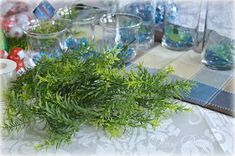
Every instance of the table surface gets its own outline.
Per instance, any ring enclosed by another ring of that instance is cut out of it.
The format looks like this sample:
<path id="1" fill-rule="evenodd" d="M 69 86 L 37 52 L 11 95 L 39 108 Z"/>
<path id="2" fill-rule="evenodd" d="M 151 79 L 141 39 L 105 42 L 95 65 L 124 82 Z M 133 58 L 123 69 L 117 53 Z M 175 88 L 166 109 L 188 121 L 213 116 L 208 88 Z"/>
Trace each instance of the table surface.
<path id="1" fill-rule="evenodd" d="M 34 144 L 40 142 L 40 139 L 43 135 L 39 127 L 29 128 L 19 134 L 15 134 L 10 137 L 2 130 L 2 136 L 1 151 L 0 155 L 70 155 L 88 155 L 92 156 L 97 155 L 107 156 L 114 155 L 166 155 L 183 155 L 187 156 L 191 154 L 194 155 L 232 155 L 234 151 L 234 133 L 233 131 L 235 120 L 234 118 L 194 105 L 183 102 L 182 103 L 192 108 L 192 112 L 173 113 L 167 118 L 162 121 L 160 126 L 154 131 L 150 126 L 146 130 L 141 128 L 131 129 L 127 129 L 121 138 L 114 139 L 110 139 L 103 130 L 98 130 L 93 127 L 83 126 L 81 130 L 73 139 L 71 144 L 63 146 L 57 150 L 52 148 L 47 151 L 34 151 Z M 184 52 L 175 52 L 164 48 L 159 45 L 157 45 L 146 53 L 141 53 L 134 63 L 144 62 L 144 66 L 152 68 L 157 67 L 162 68 L 169 64 L 175 68 L 177 75 L 188 78 L 192 76 L 192 71 L 186 72 L 189 70 L 180 68 L 179 60 L 193 57 L 194 62 L 198 64 L 198 68 L 204 65 L 199 63 L 200 61 L 200 55 L 192 51 Z M 0 102 L 3 107 L 5 102 Z M 163 57 L 167 57 L 167 59 L 162 59 Z M 197 70 L 196 65 L 195 66 L 194 70 Z"/>

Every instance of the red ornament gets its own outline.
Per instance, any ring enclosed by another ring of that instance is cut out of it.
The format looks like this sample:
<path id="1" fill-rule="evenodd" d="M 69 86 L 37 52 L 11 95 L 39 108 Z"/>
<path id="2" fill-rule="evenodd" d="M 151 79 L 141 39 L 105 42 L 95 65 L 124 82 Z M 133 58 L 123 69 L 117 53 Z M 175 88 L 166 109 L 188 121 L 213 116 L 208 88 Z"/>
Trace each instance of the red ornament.
<path id="1" fill-rule="evenodd" d="M 4 17 L 8 17 L 16 14 L 29 11 L 29 5 L 27 3 L 18 1 L 18 2 L 11 1 L 7 2 L 6 0 L 6 2 L 1 4 L 0 7 L 3 11 L 3 12 L 2 16 Z"/>
<path id="2" fill-rule="evenodd" d="M 29 23 L 31 19 L 27 14 L 23 13 L 19 14 L 17 14 L 16 17 L 17 24 L 21 25 L 28 24 Z"/>
<path id="3" fill-rule="evenodd" d="M 30 7 L 29 3 L 21 2 L 17 0 L 8 0 L 1 3 L 0 4 L 0 27 L 4 30 L 5 30 L 7 36 L 16 37 L 22 37 L 23 33 L 23 31 L 22 27 L 30 22 L 31 18 L 30 16 L 31 14 L 29 9 Z"/>
<path id="4" fill-rule="evenodd" d="M 1 21 L 1 25 L 4 30 L 8 32 L 8 30 L 9 32 L 11 28 L 16 25 L 16 20 L 10 20 L 4 19 Z"/>
<path id="5" fill-rule="evenodd" d="M 7 59 L 9 59 L 15 62 L 16 62 L 17 66 L 16 68 L 16 72 L 21 75 L 25 72 L 25 65 L 23 60 L 21 60 L 19 56 L 9 55 L 8 55 Z"/>
<path id="6" fill-rule="evenodd" d="M 18 61 L 14 61 L 17 63 L 16 72 L 20 69 L 23 68 L 25 68 L 24 62 L 21 60 L 16 60 Z"/>
<path id="7" fill-rule="evenodd" d="M 8 54 L 12 56 L 17 56 L 21 59 L 25 58 L 25 54 L 22 48 L 17 47 L 13 49 L 12 49 L 10 53 Z"/>
<path id="8" fill-rule="evenodd" d="M 23 75 L 21 74 L 25 73 L 25 65 L 23 59 L 25 58 L 25 54 L 22 48 L 17 47 L 13 49 L 12 49 L 7 58 L 8 59 L 15 61 L 17 65 L 16 70 L 16 71 L 19 75 Z"/>
<path id="9" fill-rule="evenodd" d="M 7 58 L 8 54 L 5 50 L 0 50 L 0 58 Z"/>
<path id="10" fill-rule="evenodd" d="M 19 56 L 8 55 L 7 58 L 8 59 L 13 60 L 11 61 L 15 61 L 15 62 L 20 60 Z"/>
<path id="11" fill-rule="evenodd" d="M 18 60 L 17 62 L 16 60 L 17 65 L 16 70 L 17 74 L 21 75 L 25 73 L 26 72 L 25 67 L 25 65 L 23 61 L 22 60 Z"/>
<path id="12" fill-rule="evenodd" d="M 19 38 L 23 36 L 23 32 L 22 28 L 21 28 L 17 26 L 13 26 L 15 27 L 11 27 L 11 29 L 9 31 L 9 35 L 10 37 L 14 37 Z"/>

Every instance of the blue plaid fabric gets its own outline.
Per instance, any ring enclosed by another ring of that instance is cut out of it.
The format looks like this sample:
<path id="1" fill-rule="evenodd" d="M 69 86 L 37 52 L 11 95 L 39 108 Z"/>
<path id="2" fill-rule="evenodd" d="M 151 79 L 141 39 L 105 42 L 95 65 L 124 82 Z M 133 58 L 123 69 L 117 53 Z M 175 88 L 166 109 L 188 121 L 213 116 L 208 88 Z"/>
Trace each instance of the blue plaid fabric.
<path id="1" fill-rule="evenodd" d="M 181 100 L 188 102 L 192 104 L 198 105 L 209 109 L 229 115 L 234 116 L 235 109 L 234 108 L 235 91 L 234 89 L 235 77 L 234 70 L 224 71 L 219 71 L 210 69 L 205 66 L 201 63 L 201 55 L 192 51 L 184 51 L 182 52 L 169 50 L 164 48 L 159 45 L 155 47 L 149 51 L 145 53 L 140 53 L 137 57 L 133 63 L 133 65 L 141 63 L 151 72 L 155 72 L 159 69 L 169 66 L 173 67 L 175 71 L 174 75 L 171 77 L 174 79 L 187 79 L 197 83 L 196 84 L 191 91 L 190 96 L 186 96 Z"/>

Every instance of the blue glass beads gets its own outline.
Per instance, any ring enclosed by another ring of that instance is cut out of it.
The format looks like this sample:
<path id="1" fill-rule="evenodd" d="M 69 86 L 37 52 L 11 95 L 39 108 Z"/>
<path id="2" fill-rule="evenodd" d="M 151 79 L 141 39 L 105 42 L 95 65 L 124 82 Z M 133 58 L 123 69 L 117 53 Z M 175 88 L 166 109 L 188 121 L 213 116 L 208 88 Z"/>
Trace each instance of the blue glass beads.
<path id="1" fill-rule="evenodd" d="M 171 24 L 169 24 L 164 27 L 164 35 L 162 41 L 162 45 L 174 50 L 184 50 L 192 48 L 194 44 L 194 39 L 193 41 L 192 33 L 190 29 L 186 28 Z"/>
<path id="2" fill-rule="evenodd" d="M 80 46 L 87 46 L 88 44 L 88 42 L 86 38 L 84 37 L 80 39 L 76 39 L 71 37 L 67 39 L 66 38 L 65 43 L 68 49 L 77 50 L 78 50 L 82 47 Z"/>
<path id="3" fill-rule="evenodd" d="M 118 47 L 116 48 L 121 50 L 118 55 L 119 58 L 124 60 L 126 64 L 127 63 L 130 62 L 133 58 L 134 60 L 135 55 L 136 57 L 136 52 L 134 48 L 132 47 L 128 47 L 127 51 L 124 46 L 125 45 L 119 44 L 116 46 Z"/>
<path id="4" fill-rule="evenodd" d="M 219 44 L 213 44 L 208 47 L 205 51 L 204 58 L 205 59 L 201 61 L 204 63 L 209 67 L 213 69 L 223 70 L 227 70 L 232 68 L 234 63 L 234 57 L 233 59 L 232 49 L 231 45 L 230 45 L 226 43 L 221 43 Z"/>
<path id="5" fill-rule="evenodd" d="M 178 14 L 178 10 L 175 4 L 173 3 L 169 3 L 169 1 L 166 5 L 164 0 L 157 0 L 156 9 L 155 17 L 155 21 L 156 27 L 161 29 L 163 28 L 164 18 L 164 12 L 168 12 L 167 13 L 167 15 L 168 19 L 166 20 L 170 21 L 174 20 Z M 165 10 L 166 8 L 166 11 Z"/>
<path id="6" fill-rule="evenodd" d="M 153 13 L 154 9 L 150 2 L 141 2 L 143 3 L 138 2 L 136 3 L 131 3 L 131 4 L 126 6 L 125 8 L 125 12 L 133 14 L 138 16 L 141 17 L 144 23 L 149 23 L 153 18 Z"/>
<path id="7" fill-rule="evenodd" d="M 165 6 L 164 1 L 162 1 L 158 3 L 156 9 L 155 17 L 155 21 L 156 27 L 161 28 L 163 27 L 164 19 L 164 4 Z"/>
<path id="8" fill-rule="evenodd" d="M 141 44 L 148 44 L 148 42 L 153 42 L 154 38 L 154 31 L 153 31 L 155 20 L 154 22 L 155 18 L 154 12 L 155 14 L 155 9 L 153 5 L 149 2 L 134 2 L 136 3 L 132 3 L 124 7 L 124 12 L 125 12 L 136 15 L 137 16 L 141 17 L 142 21 L 142 24 L 138 34 L 137 39 Z"/>
<path id="9" fill-rule="evenodd" d="M 66 39 L 63 44 L 66 46 L 66 49 L 76 50 L 80 50 L 81 47 L 89 45 L 88 44 L 88 42 L 86 38 L 77 39 L 70 37 Z M 33 56 L 33 61 L 36 62 L 40 61 L 42 57 L 46 56 L 50 58 L 57 58 L 61 56 L 62 51 L 58 49 L 54 52 L 36 52 Z"/>

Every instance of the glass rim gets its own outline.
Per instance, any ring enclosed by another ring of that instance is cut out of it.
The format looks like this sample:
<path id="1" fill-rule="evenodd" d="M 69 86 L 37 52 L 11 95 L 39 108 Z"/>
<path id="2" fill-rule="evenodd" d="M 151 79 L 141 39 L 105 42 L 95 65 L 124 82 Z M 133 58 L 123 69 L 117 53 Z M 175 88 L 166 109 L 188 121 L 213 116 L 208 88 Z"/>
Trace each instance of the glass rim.
<path id="1" fill-rule="evenodd" d="M 27 35 L 31 37 L 46 38 L 50 37 L 48 38 L 54 37 L 58 35 L 63 33 L 68 30 L 69 26 L 70 28 L 69 23 L 71 26 L 71 20 L 67 19 L 58 19 L 60 18 L 56 19 L 42 20 L 31 20 L 28 24 L 23 26 L 23 32 Z M 65 27 L 61 29 L 56 32 L 46 33 L 40 33 L 32 32 L 32 28 L 30 31 L 30 28 L 34 27 L 32 26 L 36 26 L 42 23 L 49 23 L 54 22 L 57 21 L 61 21 L 65 22 L 67 26 L 63 26 Z"/>
<path id="2" fill-rule="evenodd" d="M 113 16 L 115 15 L 122 16 L 128 16 L 136 19 L 140 22 L 136 22 L 138 23 L 133 25 L 122 27 L 118 27 L 121 29 L 125 29 L 125 28 L 129 29 L 133 28 L 138 27 L 142 24 L 142 20 L 141 17 L 137 16 L 132 14 L 119 12 L 120 13 L 106 13 L 102 15 L 99 21 L 99 24 L 104 28 L 112 29 L 115 30 L 116 28 L 117 27 L 109 26 L 105 23 L 103 21 L 104 18 L 110 16 L 114 17 Z"/>
<path id="3" fill-rule="evenodd" d="M 78 8 L 85 9 L 89 9 L 96 10 L 91 6 L 79 6 L 73 5 L 71 6 L 58 9 L 57 13 L 56 11 L 56 16 L 60 18 L 72 20 L 70 18 L 62 17 L 64 16 L 60 13 L 66 10 L 67 9 Z M 87 23 L 95 21 L 96 17 L 96 14 L 92 14 L 94 15 L 90 14 L 93 15 L 87 18 L 82 19 L 78 19 L 81 21 L 75 21 L 76 23 L 80 23 L 84 24 L 82 23 Z"/>

